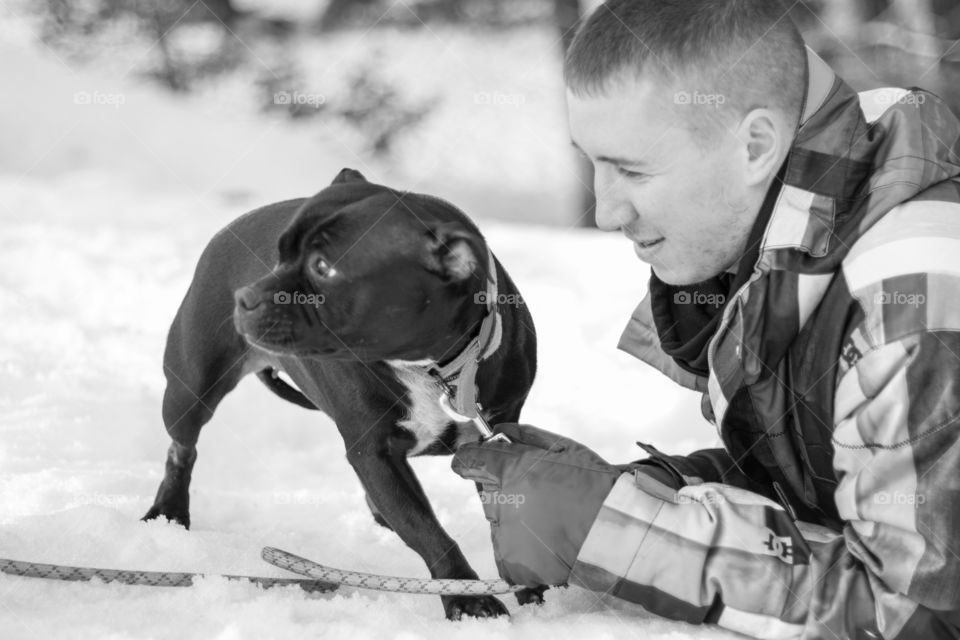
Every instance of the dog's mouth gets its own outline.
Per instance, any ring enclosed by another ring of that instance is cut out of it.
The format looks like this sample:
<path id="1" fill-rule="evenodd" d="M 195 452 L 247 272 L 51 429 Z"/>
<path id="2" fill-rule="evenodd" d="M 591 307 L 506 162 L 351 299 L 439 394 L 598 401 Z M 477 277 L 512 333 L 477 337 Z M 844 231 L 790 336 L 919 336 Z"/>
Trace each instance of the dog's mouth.
<path id="1" fill-rule="evenodd" d="M 326 344 L 329 332 L 320 322 L 310 323 L 315 326 L 307 327 L 303 318 L 297 317 L 297 306 L 278 305 L 265 302 L 253 305 L 238 298 L 233 315 L 235 328 L 249 343 L 263 350 L 279 355 L 294 355 L 306 357 L 326 357 L 334 354 L 339 350 L 335 344 Z"/>
<path id="2" fill-rule="evenodd" d="M 343 350 L 335 345 L 316 344 L 315 340 L 305 344 L 303 336 L 292 326 L 288 323 L 277 323 L 273 325 L 253 331 L 245 331 L 241 333 L 251 345 L 276 355 L 281 355 L 316 358 L 330 358 L 339 355 Z"/>
<path id="3" fill-rule="evenodd" d="M 326 330 L 322 329 L 318 332 L 315 326 L 309 333 L 309 341 L 306 333 L 299 324 L 284 314 L 266 314 L 271 317 L 235 318 L 238 330 L 250 344 L 269 352 L 279 355 L 294 355 L 304 357 L 322 358 L 335 356 L 343 350 L 334 344 L 318 344 L 318 333 L 327 334 Z"/>
<path id="4" fill-rule="evenodd" d="M 333 359 L 340 354 L 340 350 L 333 347 L 319 348 L 321 347 L 305 347 L 294 342 L 288 341 L 279 341 L 279 342 L 260 340 L 255 340 L 248 337 L 249 341 L 258 348 L 278 356 L 293 356 L 318 359 Z"/>

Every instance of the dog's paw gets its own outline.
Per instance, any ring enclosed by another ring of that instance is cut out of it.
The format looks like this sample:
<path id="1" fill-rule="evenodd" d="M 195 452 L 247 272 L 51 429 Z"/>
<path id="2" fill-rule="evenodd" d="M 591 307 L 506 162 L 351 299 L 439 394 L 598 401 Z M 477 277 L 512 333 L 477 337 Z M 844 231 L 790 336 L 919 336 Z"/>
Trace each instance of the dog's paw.
<path id="1" fill-rule="evenodd" d="M 141 519 L 141 521 L 150 521 L 162 516 L 166 517 L 168 520 L 180 525 L 189 530 L 190 526 L 190 517 L 189 512 L 180 510 L 166 509 L 155 504 L 148 511 Z"/>
<path id="2" fill-rule="evenodd" d="M 542 585 L 537 587 L 528 587 L 516 592 L 515 595 L 519 604 L 524 605 L 533 604 L 540 605 L 544 603 L 544 592 L 550 587 L 546 585 Z"/>
<path id="3" fill-rule="evenodd" d="M 505 605 L 493 596 L 443 596 L 442 599 L 447 619 L 452 620 L 459 620 L 464 616 L 482 618 L 509 615 Z"/>

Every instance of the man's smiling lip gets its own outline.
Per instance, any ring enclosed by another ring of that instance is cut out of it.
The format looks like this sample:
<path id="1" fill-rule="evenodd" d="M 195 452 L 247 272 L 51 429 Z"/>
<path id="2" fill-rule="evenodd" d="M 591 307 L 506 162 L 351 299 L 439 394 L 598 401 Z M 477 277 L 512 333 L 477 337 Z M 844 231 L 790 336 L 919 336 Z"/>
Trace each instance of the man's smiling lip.
<path id="1" fill-rule="evenodd" d="M 665 238 L 664 237 L 643 241 L 632 238 L 635 252 L 640 259 L 646 261 L 651 257 L 651 255 L 657 252 L 664 242 Z"/>
<path id="2" fill-rule="evenodd" d="M 641 249 L 646 249 L 652 247 L 661 242 L 665 238 L 661 238 L 663 237 L 644 241 L 638 239 L 634 239 L 634 243 Z"/>
<path id="3" fill-rule="evenodd" d="M 625 237 L 639 247 L 644 248 L 648 248 L 665 239 L 663 236 L 648 236 L 647 238 L 643 238 L 637 233 L 630 229 L 625 228 L 621 228 L 621 231 Z"/>

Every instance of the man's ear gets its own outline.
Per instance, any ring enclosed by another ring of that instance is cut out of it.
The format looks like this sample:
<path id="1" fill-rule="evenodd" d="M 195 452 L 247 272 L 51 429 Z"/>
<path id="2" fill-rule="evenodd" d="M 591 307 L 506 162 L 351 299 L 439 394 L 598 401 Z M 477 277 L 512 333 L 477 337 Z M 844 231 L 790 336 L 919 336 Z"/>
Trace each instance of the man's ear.
<path id="1" fill-rule="evenodd" d="M 746 146 L 746 158 L 745 175 L 749 186 L 761 185 L 774 176 L 782 164 L 788 151 L 793 133 L 792 128 L 788 133 L 786 118 L 779 112 L 771 109 L 759 108 L 749 112 L 741 122 L 738 128 L 738 137 Z"/>
<path id="2" fill-rule="evenodd" d="M 482 252 L 483 242 L 479 235 L 458 222 L 440 223 L 428 232 L 428 263 L 431 270 L 439 274 L 444 280 L 462 282 L 478 273 Z"/>
<path id="3" fill-rule="evenodd" d="M 332 185 L 344 183 L 359 182 L 367 182 L 366 178 L 358 171 L 350 168 L 343 168 L 337 175 L 332 182 Z"/>

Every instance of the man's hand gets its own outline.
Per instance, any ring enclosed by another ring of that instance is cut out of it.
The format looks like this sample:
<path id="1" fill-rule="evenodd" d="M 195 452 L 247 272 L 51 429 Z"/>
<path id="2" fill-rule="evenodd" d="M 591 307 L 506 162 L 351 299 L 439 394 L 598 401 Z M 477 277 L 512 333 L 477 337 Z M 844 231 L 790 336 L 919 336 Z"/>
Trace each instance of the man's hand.
<path id="1" fill-rule="evenodd" d="M 531 426 L 507 423 L 498 425 L 494 430 L 507 436 L 512 443 L 494 442 L 464 444 L 454 455 L 452 467 L 455 472 L 482 485 L 481 498 L 486 517 L 490 521 L 495 558 L 501 577 L 508 582 L 532 587 L 567 584 L 572 567 L 604 500 L 623 470 L 601 459 L 595 452 L 571 440 Z"/>

